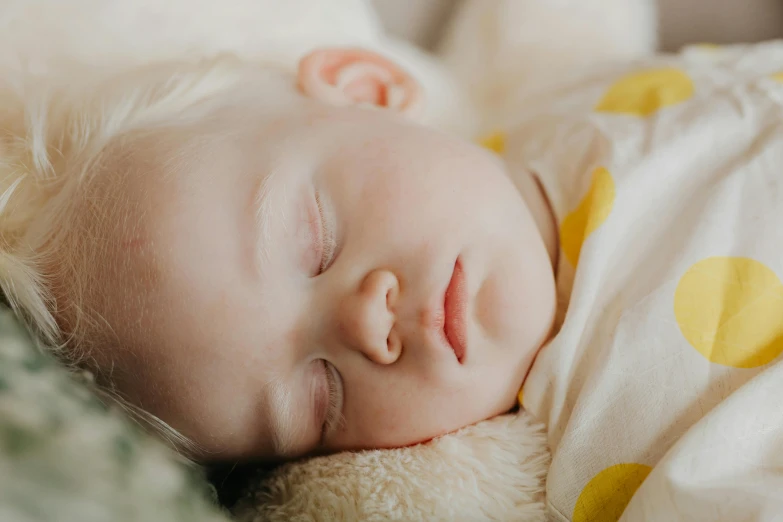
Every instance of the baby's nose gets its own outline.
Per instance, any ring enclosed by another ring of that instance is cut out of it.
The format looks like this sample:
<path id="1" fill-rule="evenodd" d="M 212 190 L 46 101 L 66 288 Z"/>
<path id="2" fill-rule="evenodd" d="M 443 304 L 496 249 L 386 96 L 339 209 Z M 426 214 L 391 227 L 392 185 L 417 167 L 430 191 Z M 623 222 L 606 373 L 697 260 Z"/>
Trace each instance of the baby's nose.
<path id="1" fill-rule="evenodd" d="M 402 347 L 400 339 L 394 329 L 395 317 L 393 309 L 399 293 L 399 280 L 390 270 L 377 269 L 368 273 L 359 284 L 357 288 L 346 295 L 340 304 L 338 315 L 338 327 L 342 342 L 350 348 L 359 351 L 369 359 L 378 364 L 392 364 L 400 357 Z"/>

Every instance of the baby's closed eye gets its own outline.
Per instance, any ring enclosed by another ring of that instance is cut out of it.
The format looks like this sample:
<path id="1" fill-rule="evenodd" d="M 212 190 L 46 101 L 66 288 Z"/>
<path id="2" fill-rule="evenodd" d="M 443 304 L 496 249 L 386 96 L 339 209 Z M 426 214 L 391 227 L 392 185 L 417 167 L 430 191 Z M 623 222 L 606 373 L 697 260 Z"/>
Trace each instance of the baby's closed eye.
<path id="1" fill-rule="evenodd" d="M 325 360 L 321 360 L 324 376 L 322 380 L 324 387 L 319 391 L 317 403 L 318 418 L 321 424 L 321 433 L 320 442 L 323 444 L 336 430 L 342 420 L 343 384 L 339 372 L 332 364 Z"/>

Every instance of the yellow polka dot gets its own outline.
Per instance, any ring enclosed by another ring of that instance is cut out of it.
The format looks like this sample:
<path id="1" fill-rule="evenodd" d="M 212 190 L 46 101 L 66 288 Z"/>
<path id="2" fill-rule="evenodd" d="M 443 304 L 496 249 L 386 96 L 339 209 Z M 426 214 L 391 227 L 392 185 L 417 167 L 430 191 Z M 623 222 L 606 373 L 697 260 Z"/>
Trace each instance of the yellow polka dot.
<path id="1" fill-rule="evenodd" d="M 480 145 L 499 154 L 504 153 L 505 149 L 505 133 L 497 132 L 481 139 L 479 142 Z"/>
<path id="2" fill-rule="evenodd" d="M 692 97 L 694 90 L 693 83 L 687 74 L 677 69 L 667 68 L 642 71 L 631 74 L 616 82 L 607 92 L 596 108 L 600 112 L 617 113 L 643 116 L 647 116 L 660 109 L 678 104 Z"/>
<path id="3" fill-rule="evenodd" d="M 777 81 L 778 82 L 783 83 L 783 71 L 776 73 L 771 76 L 773 80 Z"/>
<path id="4" fill-rule="evenodd" d="M 562 223 L 560 233 L 561 247 L 567 259 L 575 267 L 578 261 L 584 241 L 587 237 L 604 223 L 611 213 L 615 197 L 615 184 L 609 171 L 605 168 L 599 167 L 593 172 L 591 185 L 587 194 L 576 209 L 565 217 Z"/>
<path id="5" fill-rule="evenodd" d="M 737 257 L 711 257 L 694 264 L 682 277 L 675 292 L 674 309 L 676 320 L 683 335 L 694 348 L 711 362 L 737 368 L 753 368 L 767 364 L 783 353 L 783 283 L 770 268 L 752 259 Z"/>
<path id="6" fill-rule="evenodd" d="M 578 497 L 573 514 L 573 522 L 615 522 L 619 520 L 632 497 L 651 471 L 650 467 L 642 464 L 630 463 L 624 463 L 612 466 L 602 471 L 589 481 Z"/>

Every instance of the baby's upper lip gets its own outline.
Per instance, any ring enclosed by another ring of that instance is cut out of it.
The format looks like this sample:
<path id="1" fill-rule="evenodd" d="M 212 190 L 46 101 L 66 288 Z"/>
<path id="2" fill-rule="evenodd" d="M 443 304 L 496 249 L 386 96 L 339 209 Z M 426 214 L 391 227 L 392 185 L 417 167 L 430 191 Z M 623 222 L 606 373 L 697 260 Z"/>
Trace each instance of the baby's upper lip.
<path id="1" fill-rule="evenodd" d="M 455 261 L 453 272 L 444 296 L 444 320 L 443 329 L 446 340 L 451 346 L 459 362 L 463 364 L 467 347 L 466 304 L 465 278 L 463 268 L 459 258 Z"/>

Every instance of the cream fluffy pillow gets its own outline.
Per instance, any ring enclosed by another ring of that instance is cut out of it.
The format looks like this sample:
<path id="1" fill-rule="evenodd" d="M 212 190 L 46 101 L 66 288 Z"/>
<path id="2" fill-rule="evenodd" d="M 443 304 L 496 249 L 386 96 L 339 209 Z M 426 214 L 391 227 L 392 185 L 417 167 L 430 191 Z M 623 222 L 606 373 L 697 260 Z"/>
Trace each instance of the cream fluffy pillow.
<path id="1" fill-rule="evenodd" d="M 403 521 L 537 521 L 545 519 L 544 500 L 544 483 L 549 461 L 544 430 L 524 412 L 497 417 L 424 444 L 398 449 L 345 453 L 286 464 L 253 482 L 248 493 L 233 510 L 240 522 Z"/>

